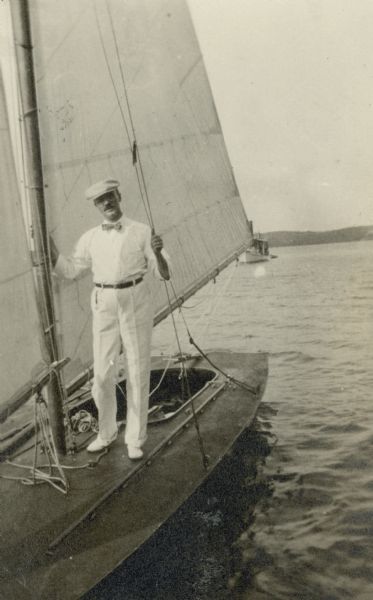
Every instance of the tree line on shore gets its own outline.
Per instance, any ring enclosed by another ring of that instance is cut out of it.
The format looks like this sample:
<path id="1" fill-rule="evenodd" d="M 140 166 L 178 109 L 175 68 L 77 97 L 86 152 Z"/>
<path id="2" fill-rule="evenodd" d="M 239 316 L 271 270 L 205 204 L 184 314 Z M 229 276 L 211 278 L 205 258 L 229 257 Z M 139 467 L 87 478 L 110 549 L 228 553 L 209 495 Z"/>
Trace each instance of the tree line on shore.
<path id="1" fill-rule="evenodd" d="M 373 240 L 373 226 L 357 226 L 353 227 L 327 231 L 280 231 L 268 232 L 260 235 L 268 241 L 271 248 L 283 246 L 304 245 L 332 243 L 340 243 L 364 240 Z"/>

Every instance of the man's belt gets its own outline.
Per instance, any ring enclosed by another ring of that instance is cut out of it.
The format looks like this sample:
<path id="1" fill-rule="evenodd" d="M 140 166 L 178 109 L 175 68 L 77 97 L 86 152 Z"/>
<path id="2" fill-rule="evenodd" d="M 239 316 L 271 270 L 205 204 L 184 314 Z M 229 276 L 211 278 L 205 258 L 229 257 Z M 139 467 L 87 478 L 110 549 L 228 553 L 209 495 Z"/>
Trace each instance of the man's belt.
<path id="1" fill-rule="evenodd" d="M 122 289 L 135 286 L 136 285 L 140 283 L 143 279 L 143 277 L 141 277 L 134 280 L 129 281 L 121 283 L 114 284 L 94 283 L 95 286 L 101 288 Z"/>

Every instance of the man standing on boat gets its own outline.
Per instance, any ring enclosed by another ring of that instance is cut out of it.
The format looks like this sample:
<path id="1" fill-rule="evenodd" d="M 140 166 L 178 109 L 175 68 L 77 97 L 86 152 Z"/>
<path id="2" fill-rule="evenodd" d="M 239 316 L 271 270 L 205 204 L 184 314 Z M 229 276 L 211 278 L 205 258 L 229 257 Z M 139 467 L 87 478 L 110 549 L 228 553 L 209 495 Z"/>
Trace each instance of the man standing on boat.
<path id="1" fill-rule="evenodd" d="M 140 459 L 143 455 L 142 447 L 146 439 L 150 370 L 151 337 L 153 322 L 153 308 L 151 295 L 147 283 L 142 279 L 148 270 L 158 278 L 168 280 L 170 275 L 167 257 L 163 250 L 163 243 L 160 237 L 152 233 L 149 226 L 129 219 L 123 214 L 120 204 L 119 181 L 109 179 L 92 184 L 86 191 L 86 198 L 94 203 L 104 219 L 102 224 L 84 233 L 79 240 L 72 255 L 67 258 L 60 254 L 51 238 L 50 243 L 52 262 L 57 275 L 73 280 L 89 269 L 93 271 L 94 287 L 91 298 L 91 307 L 93 315 L 93 336 L 94 382 L 92 392 L 99 414 L 99 435 L 86 449 L 90 452 L 98 452 L 109 446 L 117 437 L 116 413 L 117 409 L 115 387 L 117 362 L 122 341 L 126 365 L 127 415 L 124 439 L 131 459 Z"/>

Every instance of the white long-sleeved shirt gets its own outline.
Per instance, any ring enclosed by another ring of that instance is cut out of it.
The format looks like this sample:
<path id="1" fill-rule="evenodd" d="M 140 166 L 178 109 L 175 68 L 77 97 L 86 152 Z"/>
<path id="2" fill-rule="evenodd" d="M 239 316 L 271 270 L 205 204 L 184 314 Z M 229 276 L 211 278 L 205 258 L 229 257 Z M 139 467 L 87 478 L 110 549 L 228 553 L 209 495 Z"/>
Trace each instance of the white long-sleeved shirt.
<path id="1" fill-rule="evenodd" d="M 163 279 L 158 269 L 157 261 L 151 246 L 151 228 L 146 225 L 123 216 L 120 220 L 122 226 L 120 230 L 111 229 L 105 231 L 100 225 L 89 230 L 80 237 L 72 254 L 68 258 L 60 254 L 54 268 L 57 275 L 70 279 L 76 279 L 91 268 L 93 275 L 93 282 L 103 284 L 116 284 L 142 276 L 148 271 L 160 279 Z M 168 255 L 162 250 L 163 257 L 169 262 Z"/>

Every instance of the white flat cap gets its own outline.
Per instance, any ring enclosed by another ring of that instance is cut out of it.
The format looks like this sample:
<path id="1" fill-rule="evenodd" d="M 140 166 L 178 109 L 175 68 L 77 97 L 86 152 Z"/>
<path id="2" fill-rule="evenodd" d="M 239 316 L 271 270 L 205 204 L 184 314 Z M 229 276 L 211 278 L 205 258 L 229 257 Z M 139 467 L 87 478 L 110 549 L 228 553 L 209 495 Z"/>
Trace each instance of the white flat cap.
<path id="1" fill-rule="evenodd" d="M 95 183 L 88 188 L 85 192 L 86 200 L 95 200 L 101 196 L 118 188 L 120 184 L 119 181 L 112 179 L 107 179 Z"/>

